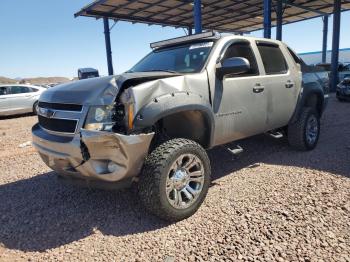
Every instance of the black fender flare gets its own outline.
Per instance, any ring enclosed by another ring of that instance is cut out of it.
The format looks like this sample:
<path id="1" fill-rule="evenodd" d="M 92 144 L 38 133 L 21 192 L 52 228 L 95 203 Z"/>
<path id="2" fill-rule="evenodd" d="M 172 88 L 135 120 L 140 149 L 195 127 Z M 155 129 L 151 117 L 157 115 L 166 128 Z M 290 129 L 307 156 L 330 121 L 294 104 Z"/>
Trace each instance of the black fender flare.
<path id="1" fill-rule="evenodd" d="M 204 116 L 207 122 L 210 134 L 210 140 L 207 146 L 210 148 L 212 144 L 214 136 L 215 124 L 214 114 L 212 110 L 211 104 L 200 95 L 189 92 L 175 92 L 177 93 L 166 94 L 155 98 L 147 104 L 140 109 L 135 116 L 134 121 L 134 129 L 142 129 L 147 128 L 152 126 L 156 123 L 161 119 L 167 116 L 181 112 L 190 111 L 200 111 Z"/>
<path id="2" fill-rule="evenodd" d="M 305 105 L 307 100 L 310 96 L 315 95 L 320 99 L 321 105 L 320 116 L 322 115 L 325 104 L 324 92 L 320 87 L 320 86 L 315 83 L 310 83 L 305 86 L 303 86 L 303 88 L 302 92 L 299 96 L 295 110 L 289 123 L 295 123 L 298 119 L 302 111 L 302 110 Z"/>

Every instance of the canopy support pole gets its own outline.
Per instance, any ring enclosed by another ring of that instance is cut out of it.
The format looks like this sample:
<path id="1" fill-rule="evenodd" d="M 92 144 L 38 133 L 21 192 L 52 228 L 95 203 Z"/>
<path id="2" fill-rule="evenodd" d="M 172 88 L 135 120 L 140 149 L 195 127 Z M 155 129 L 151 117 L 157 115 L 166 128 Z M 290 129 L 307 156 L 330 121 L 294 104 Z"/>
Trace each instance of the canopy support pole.
<path id="1" fill-rule="evenodd" d="M 332 49 L 331 70 L 331 91 L 335 92 L 338 82 L 338 75 L 339 53 L 339 49 L 340 33 L 341 11 L 341 0 L 334 0 L 333 22 L 333 30 L 332 45 Z"/>
<path id="2" fill-rule="evenodd" d="M 264 38 L 271 38 L 271 0 L 264 0 Z"/>
<path id="3" fill-rule="evenodd" d="M 192 35 L 193 34 L 192 29 L 192 27 L 190 25 L 188 28 L 188 35 Z"/>
<path id="4" fill-rule="evenodd" d="M 327 57 L 327 50 L 328 32 L 328 15 L 327 15 L 323 17 L 323 37 L 322 54 L 322 63 L 326 63 Z"/>
<path id="5" fill-rule="evenodd" d="M 278 0 L 277 2 L 276 13 L 276 18 L 277 22 L 276 29 L 276 39 L 281 41 L 282 39 L 282 31 L 283 15 L 283 11 L 282 0 Z"/>
<path id="6" fill-rule="evenodd" d="M 194 18 L 195 30 L 195 34 L 199 34 L 202 33 L 202 18 L 201 9 L 202 7 L 201 0 L 194 0 Z"/>
<path id="7" fill-rule="evenodd" d="M 104 26 L 105 42 L 106 48 L 107 61 L 108 69 L 108 73 L 109 75 L 113 75 L 114 74 L 113 70 L 112 55 L 111 47 L 110 32 L 109 21 L 107 17 L 105 17 L 103 18 Z"/>

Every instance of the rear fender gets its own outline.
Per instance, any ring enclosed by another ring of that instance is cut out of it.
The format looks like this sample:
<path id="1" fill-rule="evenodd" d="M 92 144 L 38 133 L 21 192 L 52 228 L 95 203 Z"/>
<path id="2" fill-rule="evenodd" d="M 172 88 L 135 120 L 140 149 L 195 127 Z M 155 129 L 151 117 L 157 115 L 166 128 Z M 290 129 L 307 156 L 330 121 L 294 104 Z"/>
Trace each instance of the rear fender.
<path id="1" fill-rule="evenodd" d="M 298 119 L 301 113 L 303 108 L 308 105 L 307 104 L 308 100 L 311 96 L 316 95 L 318 100 L 318 104 L 322 105 L 321 106 L 318 110 L 321 117 L 322 114 L 325 106 L 325 99 L 323 90 L 320 87 L 317 83 L 308 83 L 306 86 L 304 85 L 302 90 L 299 96 L 295 110 L 291 119 L 289 123 L 295 123 Z"/>

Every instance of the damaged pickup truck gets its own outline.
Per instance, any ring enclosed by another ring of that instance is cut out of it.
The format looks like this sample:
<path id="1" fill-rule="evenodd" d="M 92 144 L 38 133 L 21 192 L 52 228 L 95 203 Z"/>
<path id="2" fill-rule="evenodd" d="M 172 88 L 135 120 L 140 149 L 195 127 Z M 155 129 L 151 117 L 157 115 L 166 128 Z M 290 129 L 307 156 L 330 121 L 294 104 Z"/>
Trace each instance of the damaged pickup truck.
<path id="1" fill-rule="evenodd" d="M 40 96 L 38 107 L 38 123 L 32 129 L 33 143 L 45 163 L 58 173 L 59 177 L 72 183 L 84 184 L 92 187 L 119 188 L 137 184 L 140 200 L 149 211 L 166 220 L 176 221 L 192 216 L 201 205 L 210 185 L 211 168 L 206 149 L 262 133 L 268 133 L 276 137 L 286 135 L 291 146 L 301 150 L 311 150 L 316 146 L 320 132 L 320 118 L 326 104 L 328 88 L 327 74 L 310 69 L 286 45 L 279 41 L 239 36 L 221 36 L 212 32 L 198 35 L 177 38 L 151 44 L 153 51 L 124 74 L 78 81 L 50 88 Z M 235 154 L 242 149 L 230 149 Z"/>

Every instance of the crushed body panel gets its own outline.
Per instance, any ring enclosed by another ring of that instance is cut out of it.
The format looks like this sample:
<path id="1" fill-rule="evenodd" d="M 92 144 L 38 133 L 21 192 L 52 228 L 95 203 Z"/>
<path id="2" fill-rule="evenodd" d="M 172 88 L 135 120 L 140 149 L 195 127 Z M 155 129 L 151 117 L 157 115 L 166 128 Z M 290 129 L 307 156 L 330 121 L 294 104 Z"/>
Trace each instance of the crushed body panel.
<path id="1" fill-rule="evenodd" d="M 75 136 L 71 141 L 64 143 L 51 141 L 41 136 L 39 126 L 35 125 L 32 130 L 33 138 L 33 144 L 38 151 L 43 160 L 50 168 L 63 175 L 95 180 L 95 179 L 112 182 L 120 181 L 127 178 L 137 176 L 141 169 L 154 133 L 134 135 L 130 136 L 107 132 L 94 131 L 90 131 L 82 129 L 80 135 Z M 89 159 L 84 159 L 82 143 L 85 144 L 90 156 Z M 108 165 L 111 161 L 115 164 L 113 173 L 108 170 Z"/>

